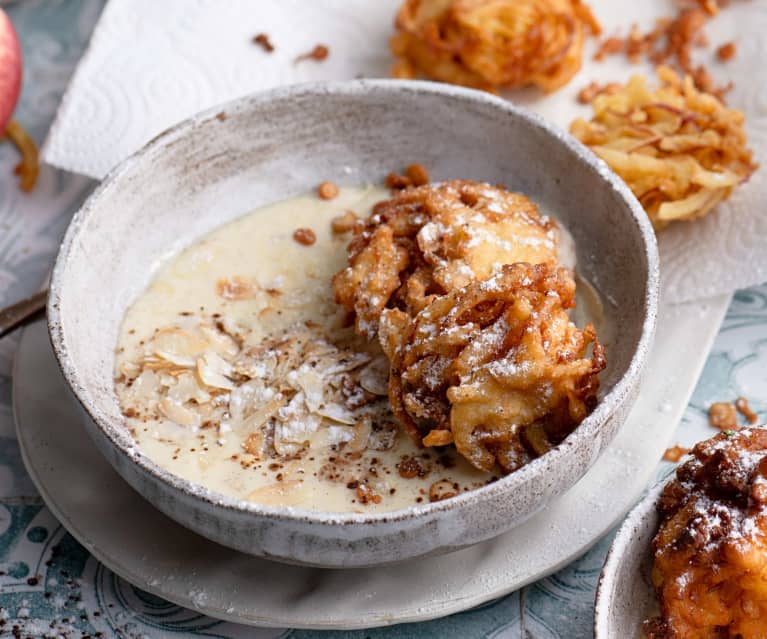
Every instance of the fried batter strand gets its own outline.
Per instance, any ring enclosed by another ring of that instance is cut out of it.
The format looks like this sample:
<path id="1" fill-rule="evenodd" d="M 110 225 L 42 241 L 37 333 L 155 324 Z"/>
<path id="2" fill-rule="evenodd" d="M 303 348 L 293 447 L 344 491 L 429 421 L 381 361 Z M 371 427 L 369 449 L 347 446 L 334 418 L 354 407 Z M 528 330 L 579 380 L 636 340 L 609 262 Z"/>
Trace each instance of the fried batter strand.
<path id="1" fill-rule="evenodd" d="M 376 205 L 365 223 L 355 226 L 353 239 L 349 247 L 349 266 L 334 277 L 335 299 L 354 315 L 357 332 L 370 338 L 377 334 L 380 315 L 385 308 L 398 308 L 412 317 L 436 298 L 476 280 L 488 279 L 501 265 L 517 262 L 556 264 L 558 260 L 558 229 L 553 220 L 539 214 L 537 206 L 525 196 L 481 183 L 459 180 L 407 189 Z"/>
<path id="2" fill-rule="evenodd" d="M 588 32 L 599 34 L 600 26 L 587 6 L 580 0 L 405 0 L 398 13 L 395 23 L 397 31 L 390 44 L 393 53 L 398 60 L 393 69 L 394 77 L 412 78 L 421 75 L 437 80 L 493 91 L 500 89 L 534 85 L 548 92 L 555 90 L 567 83 L 580 68 L 583 42 Z"/>
<path id="3" fill-rule="evenodd" d="M 575 306 L 575 283 L 571 271 L 559 264 L 559 228 L 526 197 L 489 184 L 459 181 L 405 188 L 388 200 L 378 203 L 367 220 L 355 222 L 349 250 L 349 266 L 334 277 L 335 299 L 353 315 L 357 332 L 366 338 L 377 338 L 390 363 L 388 395 L 392 411 L 407 432 L 422 446 L 453 445 L 476 468 L 489 472 L 498 467 L 509 473 L 562 442 L 597 404 L 598 373 L 606 367 L 604 351 L 591 324 L 579 331 L 566 312 Z"/>
<path id="4" fill-rule="evenodd" d="M 748 147 L 741 112 L 726 107 L 714 96 L 696 89 L 691 77 L 681 78 L 669 67 L 659 67 L 658 74 L 662 87 L 651 91 L 643 77 L 635 75 L 622 89 L 598 95 L 593 99 L 594 118 L 590 121 L 578 119 L 571 124 L 571 133 L 590 147 L 626 182 L 642 204 L 656 229 L 661 229 L 674 220 L 692 220 L 705 215 L 718 203 L 728 198 L 734 188 L 748 179 L 757 166 Z"/>
<path id="5" fill-rule="evenodd" d="M 570 320 L 565 310 L 574 307 L 575 282 L 567 269 L 541 264 L 508 264 L 486 281 L 474 282 L 435 299 L 412 319 L 401 309 L 385 309 L 381 322 L 381 344 L 391 363 L 389 395 L 393 412 L 418 442 L 434 431 L 451 430 L 457 451 L 479 469 L 491 471 L 497 462 L 506 473 L 514 470 L 561 442 L 595 407 L 599 373 L 605 366 L 604 352 L 591 324 L 580 331 Z"/>

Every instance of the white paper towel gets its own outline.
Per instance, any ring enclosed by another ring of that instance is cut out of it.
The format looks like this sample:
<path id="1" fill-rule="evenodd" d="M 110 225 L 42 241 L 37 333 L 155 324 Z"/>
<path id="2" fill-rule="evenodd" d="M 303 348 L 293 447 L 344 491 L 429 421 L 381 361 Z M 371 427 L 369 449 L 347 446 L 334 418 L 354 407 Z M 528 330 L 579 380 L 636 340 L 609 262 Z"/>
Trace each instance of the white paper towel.
<path id="1" fill-rule="evenodd" d="M 112 167 L 164 129 L 199 110 L 257 90 L 294 82 L 387 76 L 391 60 L 387 45 L 399 0 L 257 0 L 110 0 L 94 33 L 90 47 L 76 71 L 43 150 L 43 160 L 58 167 L 101 179 Z M 767 280 L 767 216 L 761 212 L 767 201 L 767 166 L 704 220 L 673 225 L 659 234 L 665 299 L 682 301 L 713 296 Z M 728 101 L 747 113 L 747 133 L 760 161 L 767 162 L 767 38 L 767 1 L 756 0 L 733 4 L 707 27 L 712 46 L 697 53 L 720 80 L 731 79 L 737 84 Z M 588 115 L 588 109 L 575 103 L 576 92 L 591 81 L 623 81 L 633 72 L 653 73 L 649 64 L 629 65 L 621 55 L 597 64 L 590 59 L 596 44 L 592 38 L 587 46 L 583 69 L 568 86 L 548 97 L 531 90 L 512 92 L 507 97 L 538 112 L 565 129 L 576 115 Z M 655 18 L 675 12 L 674 0 L 648 0 L 630 3 L 611 0 L 589 0 L 606 33 L 626 33 L 632 22 L 648 27 Z M 725 65 L 713 62 L 716 45 L 735 39 L 739 47 L 736 58 Z M 295 65 L 294 58 L 320 43 L 328 45 L 331 55 L 322 62 L 307 60 Z M 250 42 L 254 34 L 267 32 L 276 50 L 271 54 Z"/>

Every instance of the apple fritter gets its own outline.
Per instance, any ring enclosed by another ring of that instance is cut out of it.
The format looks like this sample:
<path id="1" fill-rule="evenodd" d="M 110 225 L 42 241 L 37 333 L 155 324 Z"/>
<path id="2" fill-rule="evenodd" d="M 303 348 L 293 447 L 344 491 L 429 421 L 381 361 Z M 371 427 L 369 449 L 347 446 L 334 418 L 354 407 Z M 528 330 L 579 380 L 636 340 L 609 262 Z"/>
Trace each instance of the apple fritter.
<path id="1" fill-rule="evenodd" d="M 736 431 L 726 431 L 696 445 L 692 452 L 692 458 L 677 469 L 676 478 L 665 487 L 658 506 L 662 524 L 653 541 L 654 561 L 652 577 L 661 611 L 660 617 L 645 622 L 645 635 L 651 639 L 681 639 L 736 638 L 765 639 L 767 635 L 767 429 L 752 428 Z"/>
<path id="2" fill-rule="evenodd" d="M 336 275 L 333 282 L 336 300 L 354 315 L 356 329 L 359 334 L 371 338 L 377 334 L 380 316 L 385 308 L 399 309 L 413 316 L 437 297 L 475 281 L 487 279 L 503 265 L 519 262 L 558 264 L 559 233 L 555 222 L 539 213 L 537 206 L 526 196 L 484 183 L 458 180 L 406 189 L 377 204 L 368 219 L 354 226 L 354 236 L 349 246 L 349 266 Z"/>
<path id="3" fill-rule="evenodd" d="M 705 215 L 719 203 L 729 197 L 734 188 L 745 182 L 758 167 L 748 146 L 742 112 L 727 107 L 713 95 L 697 89 L 691 76 L 680 77 L 669 67 L 658 67 L 658 76 L 662 86 L 651 90 L 643 76 L 633 76 L 625 86 L 612 85 L 610 90 L 596 95 L 592 103 L 594 115 L 590 121 L 577 119 L 571 123 L 570 132 L 604 160 L 628 185 L 644 207 L 654 227 L 659 230 L 674 221 L 693 220 Z"/>
<path id="4" fill-rule="evenodd" d="M 590 10 L 581 0 L 405 0 L 396 17 L 395 25 L 397 32 L 390 42 L 390 47 L 397 60 L 392 72 L 395 77 L 413 78 L 421 75 L 437 80 L 491 91 L 534 85 L 548 92 L 558 89 L 569 81 L 580 68 L 583 42 L 588 32 L 599 34 L 600 27 Z"/>
<path id="5" fill-rule="evenodd" d="M 546 264 L 517 263 L 503 266 L 499 272 L 484 281 L 476 281 L 438 297 L 413 316 L 397 308 L 383 310 L 380 335 L 382 347 L 391 363 L 389 396 L 393 412 L 410 434 L 423 444 L 443 445 L 452 439 L 458 451 L 477 468 L 491 472 L 497 463 L 505 472 L 511 472 L 560 443 L 595 407 L 599 373 L 606 365 L 603 349 L 591 324 L 579 331 L 565 311 L 575 306 L 575 283 L 569 270 Z"/>

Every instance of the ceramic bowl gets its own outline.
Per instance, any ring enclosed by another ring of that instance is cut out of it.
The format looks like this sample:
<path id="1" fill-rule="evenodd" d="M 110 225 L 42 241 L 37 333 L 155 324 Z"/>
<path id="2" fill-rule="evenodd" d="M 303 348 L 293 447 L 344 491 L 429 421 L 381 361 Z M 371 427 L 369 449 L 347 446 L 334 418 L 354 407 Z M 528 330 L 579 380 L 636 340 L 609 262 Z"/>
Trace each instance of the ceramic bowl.
<path id="1" fill-rule="evenodd" d="M 489 94 L 439 84 L 388 80 L 358 81 L 329 84 L 299 85 L 245 97 L 192 118 L 164 132 L 114 170 L 74 216 L 64 240 L 53 272 L 48 310 L 50 336 L 61 370 L 88 417 L 85 426 L 104 455 L 135 489 L 167 515 L 204 536 L 244 552 L 286 562 L 331 567 L 376 565 L 461 548 L 497 535 L 525 520 L 575 483 L 594 462 L 622 424 L 634 400 L 653 337 L 657 307 L 658 261 L 654 234 L 638 202 L 607 166 L 571 137 L 512 104 Z M 570 228 L 577 247 L 580 272 L 595 285 L 605 302 L 607 327 L 613 334 L 598 407 L 560 446 L 500 481 L 452 499 L 376 515 L 320 513 L 292 508 L 269 507 L 228 498 L 170 474 L 142 454 L 127 431 L 113 387 L 114 350 L 123 313 L 151 280 L 158 263 L 213 229 L 260 206 L 311 190 L 327 179 L 346 186 L 380 182 L 387 173 L 412 161 L 428 165 L 433 179 L 463 178 L 500 182 L 531 197 Z"/>
<path id="2" fill-rule="evenodd" d="M 651 544 L 661 522 L 656 507 L 666 481 L 653 487 L 625 519 L 614 539 L 600 575 L 595 604 L 595 639 L 612 639 L 619 637 L 626 639 L 645 639 L 642 629 L 642 622 L 659 614 L 654 589 L 651 582 L 651 575 L 653 556 Z"/>

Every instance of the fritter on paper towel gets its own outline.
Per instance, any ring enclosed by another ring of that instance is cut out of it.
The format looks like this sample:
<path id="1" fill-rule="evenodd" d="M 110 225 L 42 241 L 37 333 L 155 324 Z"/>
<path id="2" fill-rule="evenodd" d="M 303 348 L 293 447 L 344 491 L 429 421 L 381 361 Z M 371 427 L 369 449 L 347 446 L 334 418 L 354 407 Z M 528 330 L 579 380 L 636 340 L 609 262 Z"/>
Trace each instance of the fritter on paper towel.
<path id="1" fill-rule="evenodd" d="M 548 92 L 558 89 L 569 81 L 580 68 L 583 42 L 588 30 L 595 34 L 600 32 L 599 24 L 585 4 L 579 0 L 405 0 L 396 17 L 395 25 L 397 32 L 389 44 L 398 61 L 392 70 L 395 77 L 412 78 L 421 75 L 437 80 L 491 91 L 534 85 Z"/>

